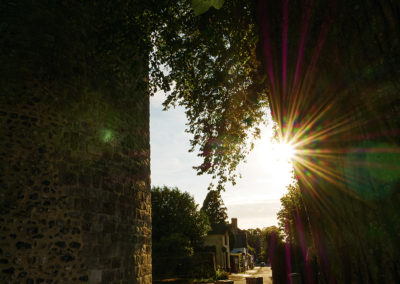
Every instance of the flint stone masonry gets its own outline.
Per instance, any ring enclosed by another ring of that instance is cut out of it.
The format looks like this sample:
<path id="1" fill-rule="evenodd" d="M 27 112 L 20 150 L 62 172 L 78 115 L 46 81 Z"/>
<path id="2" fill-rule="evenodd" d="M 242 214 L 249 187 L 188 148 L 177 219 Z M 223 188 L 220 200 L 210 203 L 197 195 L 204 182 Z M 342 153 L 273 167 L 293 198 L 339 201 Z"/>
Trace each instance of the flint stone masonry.
<path id="1" fill-rule="evenodd" d="M 148 68 L 148 45 L 144 33 L 133 19 L 138 10 L 115 3 L 112 10 L 102 2 L 84 1 L 58 1 L 51 4 L 47 1 L 19 1 L 0 4 L 3 11 L 0 58 L 2 65 L 0 71 L 0 283 L 151 283 L 151 229 L 149 121 Z M 130 37 L 125 36 L 129 29 Z"/>

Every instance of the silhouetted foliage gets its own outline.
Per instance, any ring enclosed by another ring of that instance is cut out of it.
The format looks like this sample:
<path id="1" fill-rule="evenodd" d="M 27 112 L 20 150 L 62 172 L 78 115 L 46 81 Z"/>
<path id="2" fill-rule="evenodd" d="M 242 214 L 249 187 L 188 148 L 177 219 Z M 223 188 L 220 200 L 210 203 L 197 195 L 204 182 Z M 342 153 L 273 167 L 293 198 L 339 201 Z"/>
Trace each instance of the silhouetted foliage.
<path id="1" fill-rule="evenodd" d="M 264 261 L 262 252 L 265 246 L 265 237 L 261 229 L 257 228 L 255 229 L 250 229 L 246 230 L 247 234 L 247 238 L 248 246 L 250 246 L 253 250 L 254 251 L 250 253 L 254 255 L 255 259 L 258 261 Z"/>
<path id="2" fill-rule="evenodd" d="M 153 39 L 154 51 L 151 61 L 151 77 L 154 91 L 158 88 L 169 92 L 164 105 L 167 108 L 176 104 L 182 105 L 185 109 L 188 120 L 188 131 L 193 135 L 191 151 L 199 151 L 199 155 L 203 160 L 201 164 L 195 168 L 199 174 L 207 173 L 218 180 L 217 188 L 222 189 L 227 181 L 235 183 L 237 164 L 243 160 L 251 147 L 247 137 L 259 135 L 258 126 L 265 118 L 267 84 L 259 69 L 260 65 L 256 58 L 257 30 L 255 26 L 254 1 L 239 1 L 227 0 L 219 10 L 211 8 L 203 14 L 195 16 L 190 5 L 191 1 L 168 1 L 169 5 L 161 9 L 155 14 Z"/>
<path id="3" fill-rule="evenodd" d="M 198 210 L 198 206 L 195 202 L 193 197 L 186 192 L 182 192 L 175 188 L 170 188 L 163 186 L 165 187 L 152 187 L 152 212 L 153 234 L 153 240 L 156 241 L 172 236 L 180 235 L 181 238 L 187 239 L 187 243 L 193 248 L 200 247 L 209 229 L 209 223 L 205 214 Z"/>
<path id="4" fill-rule="evenodd" d="M 265 249 L 267 249 L 265 253 L 268 257 L 268 261 L 271 265 L 273 280 L 274 283 L 286 283 L 287 279 L 286 261 L 285 244 L 283 237 L 279 230 L 276 226 L 271 226 L 264 229 L 266 245 Z"/>
<path id="5" fill-rule="evenodd" d="M 202 247 L 204 238 L 210 229 L 209 223 L 206 215 L 198 209 L 198 205 L 195 203 L 194 198 L 186 192 L 182 192 L 175 188 L 163 187 L 152 187 L 152 216 L 153 232 L 152 236 L 153 246 L 153 268 L 155 277 L 159 277 L 162 275 L 174 275 L 182 264 L 190 261 L 189 259 L 194 256 L 194 253 Z"/>
<path id="6" fill-rule="evenodd" d="M 289 241 L 293 244 L 297 246 L 312 247 L 312 237 L 309 225 L 308 212 L 303 201 L 302 195 L 300 191 L 299 187 L 296 183 L 296 185 L 289 185 L 287 188 L 288 192 L 281 198 L 281 210 L 277 213 L 277 217 L 279 222 L 279 227 L 282 233 L 284 231 L 287 236 Z"/>
<path id="7" fill-rule="evenodd" d="M 298 192 L 292 192 L 282 200 L 285 208 L 281 213 L 290 246 L 290 256 L 299 260 L 291 265 L 293 270 L 304 262 L 303 277 L 307 277 L 307 261 L 310 267 L 318 266 L 319 283 L 400 283 L 400 243 L 396 240 L 400 234 L 399 186 L 400 182 L 399 132 L 400 126 L 400 87 L 398 79 L 400 72 L 400 22 L 394 19 L 400 18 L 400 2 L 392 1 L 283 1 L 259 0 L 257 18 L 264 58 L 262 61 L 270 82 L 271 90 L 269 98 L 273 117 L 278 124 L 280 134 L 298 145 L 298 157 L 294 162 L 296 177 L 299 183 Z M 313 283 L 312 276 L 305 282 Z"/>
<path id="8" fill-rule="evenodd" d="M 305 207 L 302 195 L 300 191 L 299 186 L 297 184 L 286 187 L 288 191 L 281 199 L 281 209 L 277 215 L 280 231 L 285 233 L 287 249 L 290 253 L 290 260 L 289 258 L 292 273 L 293 272 L 299 273 L 304 283 L 317 283 L 317 278 L 320 273 L 318 270 L 316 249 L 315 245 L 309 224 L 309 219 L 308 214 L 314 214 Z M 314 229 L 318 230 L 320 229 L 315 227 Z"/>
<path id="9" fill-rule="evenodd" d="M 220 193 L 219 191 L 211 190 L 210 190 L 207 195 L 203 203 L 202 209 L 200 210 L 206 214 L 212 227 L 213 227 L 220 224 L 225 224 L 228 216 L 227 213 L 227 209 L 225 206 Z"/>

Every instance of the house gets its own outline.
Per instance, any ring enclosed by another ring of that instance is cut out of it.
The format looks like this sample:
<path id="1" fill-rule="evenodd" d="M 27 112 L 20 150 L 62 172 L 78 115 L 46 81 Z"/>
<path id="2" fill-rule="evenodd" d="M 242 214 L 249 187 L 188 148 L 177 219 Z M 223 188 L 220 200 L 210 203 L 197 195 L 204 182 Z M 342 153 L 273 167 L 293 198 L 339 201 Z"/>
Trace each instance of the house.
<path id="1" fill-rule="evenodd" d="M 238 273 L 243 272 L 254 267 L 254 257 L 248 253 L 247 246 L 247 235 L 246 231 L 238 228 L 237 222 L 237 218 L 232 218 L 231 225 L 231 231 L 234 236 L 235 241 L 234 242 L 233 248 L 230 252 L 231 256 L 231 272 Z"/>
<path id="2" fill-rule="evenodd" d="M 234 235 L 235 237 L 235 243 L 233 244 L 233 248 L 247 248 L 247 234 L 245 230 L 242 230 L 238 228 L 238 223 L 237 218 L 232 218 L 231 221 L 231 231 Z"/>
<path id="3" fill-rule="evenodd" d="M 215 247 L 215 268 L 221 268 L 227 271 L 230 271 L 230 257 L 229 238 L 230 224 L 219 224 L 212 227 L 212 231 L 209 232 L 204 241 L 204 245 L 209 247 L 211 246 Z"/>
<path id="4" fill-rule="evenodd" d="M 231 258 L 231 272 L 236 273 L 240 273 L 245 271 L 245 262 L 246 256 L 245 258 L 246 252 L 246 248 L 236 248 L 230 251 Z"/>

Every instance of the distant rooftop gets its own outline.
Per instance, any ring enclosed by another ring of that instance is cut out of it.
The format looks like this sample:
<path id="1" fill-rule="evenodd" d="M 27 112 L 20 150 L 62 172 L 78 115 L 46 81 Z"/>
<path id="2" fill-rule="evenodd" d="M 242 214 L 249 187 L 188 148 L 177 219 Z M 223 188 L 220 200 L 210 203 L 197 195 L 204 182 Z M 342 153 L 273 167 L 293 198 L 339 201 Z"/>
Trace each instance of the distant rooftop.
<path id="1" fill-rule="evenodd" d="M 231 253 L 246 253 L 246 248 L 233 248 L 235 249 L 231 250 Z"/>

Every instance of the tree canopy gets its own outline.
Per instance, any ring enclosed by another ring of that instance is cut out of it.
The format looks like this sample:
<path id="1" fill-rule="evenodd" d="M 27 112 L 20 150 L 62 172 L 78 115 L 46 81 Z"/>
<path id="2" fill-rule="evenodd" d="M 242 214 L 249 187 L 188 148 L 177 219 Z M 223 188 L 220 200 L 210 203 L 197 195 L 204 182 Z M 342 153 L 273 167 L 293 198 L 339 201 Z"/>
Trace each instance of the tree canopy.
<path id="1" fill-rule="evenodd" d="M 228 217 L 227 214 L 227 209 L 225 206 L 221 196 L 220 191 L 212 190 L 210 190 L 207 195 L 204 201 L 202 206 L 201 211 L 205 213 L 208 218 L 210 223 L 212 227 L 221 224 L 225 224 Z"/>
<path id="2" fill-rule="evenodd" d="M 152 215 L 153 231 L 154 253 L 170 253 L 171 251 L 182 250 L 190 254 L 196 248 L 200 247 L 206 235 L 210 228 L 208 220 L 206 215 L 198 209 L 198 206 L 195 202 L 193 197 L 186 192 L 182 192 L 175 188 L 169 188 L 165 186 L 163 187 L 152 187 Z M 182 251 L 177 251 L 177 254 L 182 253 Z M 157 244 L 161 244 L 159 248 Z M 178 247 L 182 246 L 187 248 Z M 170 241 L 175 240 L 176 242 Z"/>
<path id="3" fill-rule="evenodd" d="M 195 202 L 193 197 L 186 192 L 182 192 L 175 188 L 165 187 L 152 187 L 152 247 L 153 269 L 153 275 L 155 279 L 171 276 L 193 276 L 199 273 L 203 276 L 210 272 L 208 268 L 206 272 L 202 270 L 204 267 L 198 263 L 198 254 L 202 249 L 204 239 L 210 229 L 208 218 L 202 211 L 198 210 L 198 206 Z"/>
<path id="4" fill-rule="evenodd" d="M 169 93 L 164 105 L 166 109 L 177 104 L 184 107 L 188 118 L 187 131 L 192 134 L 190 151 L 197 151 L 203 162 L 195 168 L 198 174 L 207 173 L 219 181 L 217 185 L 211 184 L 210 188 L 215 186 L 221 190 L 227 181 L 235 183 L 237 165 L 244 159 L 252 145 L 248 138 L 259 134 L 258 125 L 264 121 L 266 108 L 268 104 L 267 95 L 268 85 L 256 57 L 256 52 L 258 37 L 254 13 L 254 1 L 242 1 L 227 0 L 219 10 L 212 8 L 197 17 L 191 8 L 191 1 L 180 0 L 162 8 L 155 15 L 152 40 L 154 48 L 151 60 L 151 79 L 153 91 L 160 89 Z"/>
<path id="5" fill-rule="evenodd" d="M 277 218 L 279 223 L 279 227 L 282 232 L 287 235 L 288 239 L 292 243 L 298 246 L 303 245 L 303 247 L 312 247 L 312 237 L 309 225 L 309 221 L 308 214 L 313 214 L 313 212 L 309 212 L 310 209 L 307 210 L 298 184 L 297 184 L 287 186 L 287 193 L 280 199 L 281 203 L 281 210 L 277 214 Z M 302 244 L 299 243 L 301 240 Z"/>
<path id="6" fill-rule="evenodd" d="M 252 248 L 253 252 L 249 252 L 253 254 L 254 254 L 255 257 L 257 261 L 264 261 L 263 256 L 265 256 L 265 252 L 263 252 L 263 251 L 265 247 L 265 235 L 264 235 L 262 230 L 258 228 L 254 229 L 250 229 L 246 230 L 247 234 L 247 238 L 248 246 Z"/>

